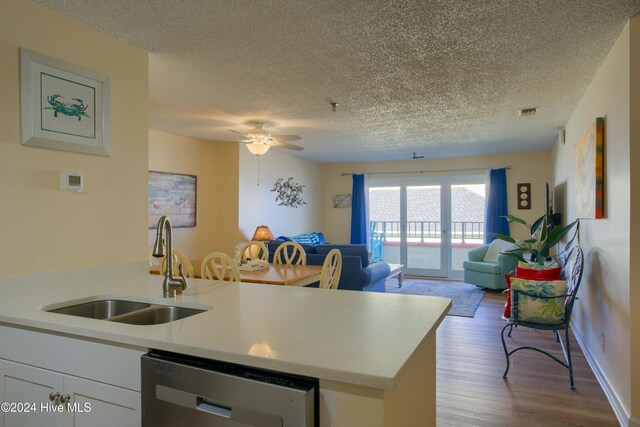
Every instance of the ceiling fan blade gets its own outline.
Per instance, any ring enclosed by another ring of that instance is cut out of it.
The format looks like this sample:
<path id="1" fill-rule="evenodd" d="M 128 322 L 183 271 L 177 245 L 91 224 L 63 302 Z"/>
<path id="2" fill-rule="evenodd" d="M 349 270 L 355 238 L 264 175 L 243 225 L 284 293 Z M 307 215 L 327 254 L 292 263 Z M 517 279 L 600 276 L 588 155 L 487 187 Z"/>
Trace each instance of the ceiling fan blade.
<path id="1" fill-rule="evenodd" d="M 245 137 L 247 136 L 243 133 L 235 130 L 229 129 L 227 130 L 236 134 L 240 135 L 244 137 Z"/>
<path id="2" fill-rule="evenodd" d="M 290 141 L 300 140 L 302 139 L 300 136 L 296 135 L 273 135 L 271 136 L 272 140 L 279 142 Z"/>
<path id="3" fill-rule="evenodd" d="M 304 150 L 304 148 L 292 144 L 288 144 L 280 142 L 274 140 L 270 145 L 271 145 L 275 148 L 280 148 L 293 150 L 300 151 Z"/>

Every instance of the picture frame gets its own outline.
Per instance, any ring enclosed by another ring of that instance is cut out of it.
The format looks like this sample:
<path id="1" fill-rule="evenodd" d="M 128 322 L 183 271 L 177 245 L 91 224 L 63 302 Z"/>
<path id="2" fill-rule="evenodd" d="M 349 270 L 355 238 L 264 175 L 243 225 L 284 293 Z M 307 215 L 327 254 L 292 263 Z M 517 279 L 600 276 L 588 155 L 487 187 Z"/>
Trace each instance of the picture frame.
<path id="1" fill-rule="evenodd" d="M 173 228 L 192 228 L 196 227 L 197 206 L 197 176 L 193 175 L 154 171 L 148 171 L 148 228 L 151 229 L 156 227 L 161 216 L 166 215 L 170 220 Z"/>
<path id="2" fill-rule="evenodd" d="M 605 185 L 604 166 L 604 156 L 605 144 L 604 133 L 605 121 L 603 117 L 597 117 L 594 123 L 590 125 L 576 142 L 574 147 L 575 175 L 576 186 L 575 199 L 576 218 L 585 219 L 604 219 L 604 189 Z"/>
<path id="3" fill-rule="evenodd" d="M 334 208 L 348 208 L 352 207 L 352 195 L 350 194 L 339 194 L 334 196 L 334 205 L 333 203 Z"/>
<path id="4" fill-rule="evenodd" d="M 20 47 L 21 140 L 22 145 L 107 156 L 111 156 L 110 119 L 110 77 Z"/>

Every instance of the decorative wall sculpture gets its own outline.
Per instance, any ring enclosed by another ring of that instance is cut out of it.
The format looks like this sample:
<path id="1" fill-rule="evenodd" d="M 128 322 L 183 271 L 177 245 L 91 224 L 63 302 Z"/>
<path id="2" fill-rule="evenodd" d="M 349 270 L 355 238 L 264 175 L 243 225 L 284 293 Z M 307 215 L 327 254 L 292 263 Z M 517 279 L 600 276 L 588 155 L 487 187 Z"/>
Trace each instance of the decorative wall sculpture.
<path id="1" fill-rule="evenodd" d="M 518 196 L 517 209 L 531 209 L 531 183 L 518 183 L 517 186 L 517 192 Z"/>
<path id="2" fill-rule="evenodd" d="M 306 204 L 302 196 L 304 185 L 294 182 L 293 177 L 289 177 L 286 181 L 282 178 L 280 178 L 275 182 L 273 187 L 270 191 L 278 193 L 277 194 L 275 201 L 278 202 L 278 206 L 283 206 L 296 208 Z"/>

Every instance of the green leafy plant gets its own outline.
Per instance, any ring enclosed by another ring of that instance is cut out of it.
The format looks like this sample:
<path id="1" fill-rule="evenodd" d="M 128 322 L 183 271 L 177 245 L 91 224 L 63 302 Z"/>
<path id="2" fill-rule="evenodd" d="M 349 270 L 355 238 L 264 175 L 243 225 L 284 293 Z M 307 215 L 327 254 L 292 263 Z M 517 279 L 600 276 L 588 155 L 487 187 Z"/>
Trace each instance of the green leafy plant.
<path id="1" fill-rule="evenodd" d="M 497 233 L 488 233 L 495 237 L 514 244 L 516 248 L 502 253 L 517 258 L 521 261 L 528 262 L 524 258 L 523 254 L 527 252 L 531 254 L 531 261 L 543 266 L 546 260 L 551 259 L 557 263 L 562 254 L 570 249 L 578 233 L 579 227 L 579 219 L 564 227 L 558 224 L 554 225 L 550 225 L 548 219 L 548 215 L 545 214 L 531 224 L 522 219 L 511 215 L 501 216 L 511 223 L 521 224 L 530 230 L 530 239 L 522 241 L 517 241 L 511 237 Z M 560 242 L 575 226 L 575 232 L 566 245 L 563 251 L 554 256 L 550 255 L 551 248 Z"/>

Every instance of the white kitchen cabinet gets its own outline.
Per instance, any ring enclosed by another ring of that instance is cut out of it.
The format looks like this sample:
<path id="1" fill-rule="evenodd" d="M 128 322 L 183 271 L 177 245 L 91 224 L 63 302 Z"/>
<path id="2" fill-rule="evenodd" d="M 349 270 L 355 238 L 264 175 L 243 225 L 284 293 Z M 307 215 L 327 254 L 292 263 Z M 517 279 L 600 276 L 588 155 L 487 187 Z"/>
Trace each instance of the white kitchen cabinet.
<path id="1" fill-rule="evenodd" d="M 3 427 L 73 426 L 78 427 L 89 426 L 93 427 L 110 426 L 132 427 L 140 425 L 140 393 L 114 386 L 6 360 L 0 360 L 0 390 L 2 390 L 2 402 L 15 403 L 15 408 L 22 411 L 14 413 L 3 413 Z M 60 402 L 64 402 L 64 410 L 60 411 L 58 406 Z M 21 408 L 27 408 L 28 412 L 24 412 Z M 57 392 L 61 396 L 55 398 Z"/>
<path id="2" fill-rule="evenodd" d="M 5 412 L 4 407 L 2 413 L 2 426 L 7 427 L 56 427 L 63 426 L 65 414 L 42 411 L 42 405 L 46 406 L 52 403 L 49 398 L 50 393 L 62 392 L 63 388 L 63 375 L 58 373 L 18 363 L 0 360 L 0 388 L 4 404 L 15 405 L 13 409 L 17 411 L 26 406 L 29 412 Z"/>

